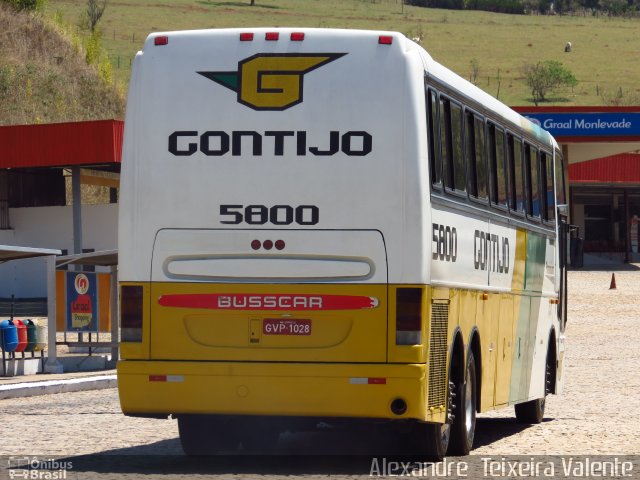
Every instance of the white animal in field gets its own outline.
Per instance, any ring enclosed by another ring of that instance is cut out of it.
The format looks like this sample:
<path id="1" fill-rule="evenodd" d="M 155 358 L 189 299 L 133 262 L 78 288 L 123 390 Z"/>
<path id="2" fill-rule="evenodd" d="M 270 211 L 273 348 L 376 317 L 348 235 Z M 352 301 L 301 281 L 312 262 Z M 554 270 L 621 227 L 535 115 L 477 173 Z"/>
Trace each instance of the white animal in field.
<path id="1" fill-rule="evenodd" d="M 564 50 L 567 53 L 572 51 L 572 43 L 570 42 L 566 42 Z"/>

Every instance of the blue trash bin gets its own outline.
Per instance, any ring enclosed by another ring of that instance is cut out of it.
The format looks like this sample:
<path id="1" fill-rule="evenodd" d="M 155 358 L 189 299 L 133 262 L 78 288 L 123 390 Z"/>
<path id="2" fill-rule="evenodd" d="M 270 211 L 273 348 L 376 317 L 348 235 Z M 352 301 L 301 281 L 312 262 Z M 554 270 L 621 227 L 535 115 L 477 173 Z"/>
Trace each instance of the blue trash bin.
<path id="1" fill-rule="evenodd" d="M 15 352 L 16 348 L 17 348 L 19 343 L 18 338 L 17 328 L 13 321 L 9 320 L 5 320 L 0 323 L 0 346 L 4 352 Z"/>

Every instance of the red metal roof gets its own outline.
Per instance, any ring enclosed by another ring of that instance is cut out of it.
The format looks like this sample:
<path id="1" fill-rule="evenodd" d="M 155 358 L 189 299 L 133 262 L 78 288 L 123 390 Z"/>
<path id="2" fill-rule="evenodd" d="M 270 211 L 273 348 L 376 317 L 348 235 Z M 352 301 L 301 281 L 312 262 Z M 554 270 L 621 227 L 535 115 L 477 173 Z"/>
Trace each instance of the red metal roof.
<path id="1" fill-rule="evenodd" d="M 24 168 L 121 163 L 121 157 L 124 122 L 120 120 L 101 120 L 52 124 L 5 126 L 0 127 L 0 168 Z"/>
<path id="2" fill-rule="evenodd" d="M 569 181 L 572 183 L 640 183 L 640 154 L 633 154 L 629 153 L 616 155 L 569 165 Z"/>

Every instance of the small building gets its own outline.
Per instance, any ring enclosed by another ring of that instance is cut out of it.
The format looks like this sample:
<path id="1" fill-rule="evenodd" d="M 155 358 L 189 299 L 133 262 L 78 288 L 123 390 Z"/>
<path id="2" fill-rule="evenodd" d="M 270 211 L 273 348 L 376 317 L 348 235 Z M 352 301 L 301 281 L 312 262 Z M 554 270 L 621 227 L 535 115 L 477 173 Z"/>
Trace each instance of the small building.
<path id="1" fill-rule="evenodd" d="M 17 245 L 26 247 L 58 249 L 67 254 L 117 249 L 117 191 L 119 184 L 123 122 L 118 120 L 106 120 L 55 124 L 8 126 L 0 127 L 0 244 Z M 12 297 L 16 299 L 16 315 L 46 315 L 46 265 L 44 260 L 36 258 L 17 262 L 0 263 L 0 316 L 8 316 Z"/>

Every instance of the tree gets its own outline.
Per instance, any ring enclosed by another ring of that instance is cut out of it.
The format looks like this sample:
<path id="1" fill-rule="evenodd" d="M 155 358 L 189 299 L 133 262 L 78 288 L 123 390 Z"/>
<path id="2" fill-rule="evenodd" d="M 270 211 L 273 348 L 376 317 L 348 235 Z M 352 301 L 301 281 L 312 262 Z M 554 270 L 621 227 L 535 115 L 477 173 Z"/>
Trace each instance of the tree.
<path id="1" fill-rule="evenodd" d="M 86 23 L 89 30 L 92 34 L 94 32 L 99 21 L 103 15 L 107 5 L 107 0 L 103 0 L 100 3 L 99 0 L 87 0 L 86 17 Z"/>
<path id="2" fill-rule="evenodd" d="M 45 0 L 4 0 L 11 5 L 17 10 L 22 11 L 22 10 L 31 11 L 39 11 L 43 10 Z"/>
<path id="3" fill-rule="evenodd" d="M 525 82 L 531 90 L 534 103 L 537 106 L 539 102 L 545 101 L 547 94 L 560 87 L 567 86 L 574 86 L 578 83 L 572 72 L 563 66 L 561 62 L 553 60 L 539 62 L 535 64 L 526 64 L 523 68 L 525 78 Z"/>

